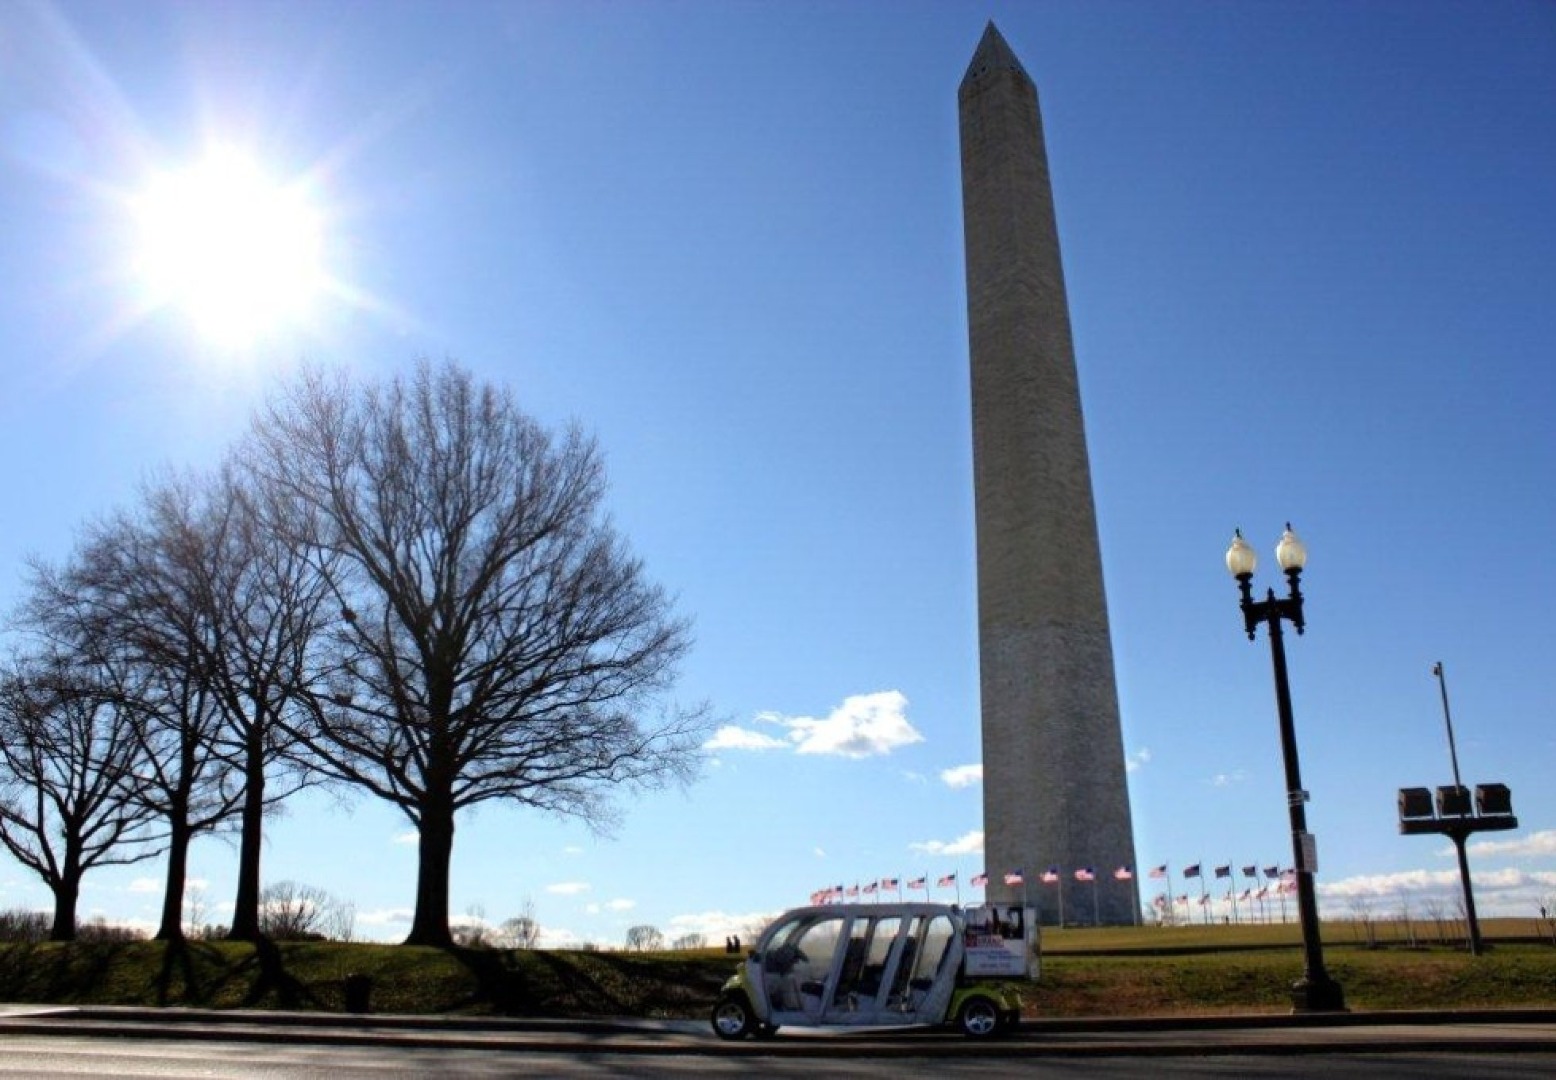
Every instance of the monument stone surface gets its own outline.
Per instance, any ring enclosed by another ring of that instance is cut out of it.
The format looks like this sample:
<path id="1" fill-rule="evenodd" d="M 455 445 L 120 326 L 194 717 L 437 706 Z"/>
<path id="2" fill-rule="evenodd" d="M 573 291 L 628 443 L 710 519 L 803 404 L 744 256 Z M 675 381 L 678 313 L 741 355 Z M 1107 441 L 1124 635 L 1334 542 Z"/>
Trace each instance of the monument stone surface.
<path id="1" fill-rule="evenodd" d="M 1138 881 L 1114 877 L 1120 866 L 1137 875 L 1123 745 L 1091 478 L 1057 229 L 1036 87 L 998 30 L 989 23 L 959 90 L 959 107 L 973 417 L 987 894 L 994 902 L 1028 899 L 1042 922 L 1129 924 L 1138 918 Z M 1009 872 L 1021 872 L 1024 884 L 1005 885 Z M 1076 880 L 1076 870 L 1092 870 L 1096 881 Z M 1039 879 L 1052 868 L 1060 875 L 1057 884 Z"/>

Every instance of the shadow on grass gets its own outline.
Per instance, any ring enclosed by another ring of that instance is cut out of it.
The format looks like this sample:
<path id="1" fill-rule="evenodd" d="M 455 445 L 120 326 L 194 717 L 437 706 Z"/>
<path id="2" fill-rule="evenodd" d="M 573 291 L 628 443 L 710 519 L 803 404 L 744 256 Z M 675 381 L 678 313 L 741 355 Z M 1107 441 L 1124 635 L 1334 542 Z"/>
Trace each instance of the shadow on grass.
<path id="1" fill-rule="evenodd" d="M 181 1005 L 214 1008 L 230 1007 L 249 1008 L 314 1009 L 324 1007 L 315 990 L 288 972 L 283 951 L 274 943 L 265 939 L 235 950 L 233 946 L 220 947 L 207 943 L 174 940 L 165 942 L 163 954 L 154 983 L 155 1003 L 159 1006 Z"/>
<path id="2" fill-rule="evenodd" d="M 121 943 L 100 943 L 84 947 L 74 943 L 22 943 L 9 946 L 5 963 L 0 965 L 0 999 L 11 1001 L 36 1001 L 70 1003 L 89 1003 L 96 1000 L 92 990 L 111 982 L 111 974 L 129 946 Z"/>
<path id="3" fill-rule="evenodd" d="M 467 996 L 455 1004 L 455 1008 L 513 1016 L 558 1017 L 675 1016 L 694 1015 L 712 1003 L 728 972 L 705 961 L 672 959 L 661 955 L 644 955 L 516 950 L 511 951 L 454 949 L 448 952 L 473 976 L 475 985 Z"/>

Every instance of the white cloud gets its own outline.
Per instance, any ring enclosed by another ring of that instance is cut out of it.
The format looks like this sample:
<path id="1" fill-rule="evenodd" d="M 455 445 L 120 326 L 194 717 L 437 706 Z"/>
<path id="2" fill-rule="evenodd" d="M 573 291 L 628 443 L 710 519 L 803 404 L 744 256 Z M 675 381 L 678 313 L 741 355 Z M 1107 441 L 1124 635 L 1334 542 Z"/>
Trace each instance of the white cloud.
<path id="1" fill-rule="evenodd" d="M 797 753 L 860 758 L 885 755 L 901 747 L 924 741 L 923 737 L 906 718 L 907 697 L 898 691 L 891 690 L 850 696 L 824 718 L 793 716 L 766 711 L 756 716 L 756 722 L 774 725 L 786 729 L 785 739 L 733 725 L 722 726 L 703 747 L 712 750 L 724 749 L 761 751 L 790 747 Z"/>
<path id="2" fill-rule="evenodd" d="M 539 932 L 537 947 L 541 949 L 575 949 L 584 944 L 584 940 L 571 930 L 563 928 L 553 928 L 542 925 Z"/>
<path id="3" fill-rule="evenodd" d="M 1456 911 L 1462 899 L 1462 886 L 1457 869 L 1429 870 L 1419 869 L 1379 875 L 1361 875 L 1333 882 L 1320 882 L 1316 889 L 1322 900 L 1340 905 L 1339 909 L 1325 912 L 1326 919 L 1346 918 L 1347 911 L 1365 906 L 1375 914 L 1387 917 L 1390 911 L 1406 906 L 1439 902 Z M 1478 913 L 1482 916 L 1521 916 L 1534 914 L 1556 886 L 1556 872 L 1502 869 L 1471 872 Z"/>
<path id="4" fill-rule="evenodd" d="M 563 853 L 570 856 L 578 856 L 584 854 L 584 848 L 576 845 L 569 845 L 562 849 Z"/>
<path id="5" fill-rule="evenodd" d="M 674 915 L 669 921 L 670 932 L 666 936 L 673 938 L 692 933 L 702 933 L 710 943 L 716 944 L 729 936 L 740 936 L 745 946 L 754 945 L 757 936 L 780 912 L 754 912 L 742 914 L 717 911 Z"/>
<path id="6" fill-rule="evenodd" d="M 979 763 L 956 766 L 943 770 L 940 774 L 940 779 L 949 787 L 953 789 L 961 789 L 983 783 L 983 765 Z"/>
<path id="7" fill-rule="evenodd" d="M 923 741 L 923 736 L 914 728 L 905 715 L 907 698 L 897 690 L 850 696 L 826 718 L 793 717 L 785 721 L 798 753 L 832 755 L 857 758 L 887 754 L 900 747 Z"/>
<path id="8" fill-rule="evenodd" d="M 461 915 L 450 915 L 448 921 L 451 928 L 491 930 L 495 927 L 482 915 L 467 912 Z"/>
<path id="9" fill-rule="evenodd" d="M 1136 772 L 1150 762 L 1152 756 L 1149 748 L 1142 748 L 1126 760 L 1126 772 Z"/>
<path id="10" fill-rule="evenodd" d="M 924 854 L 954 856 L 982 854 L 984 850 L 984 831 L 975 829 L 952 841 L 936 841 L 914 842 L 909 844 L 910 849 Z"/>
<path id="11" fill-rule="evenodd" d="M 163 891 L 164 883 L 154 878 L 140 877 L 130 882 L 126 889 L 129 893 L 142 894 L 148 894 L 159 893 Z"/>
<path id="12" fill-rule="evenodd" d="M 614 899 L 603 903 L 590 903 L 584 908 L 587 914 L 596 915 L 605 911 L 618 912 L 625 912 L 637 907 L 637 901 L 628 899 Z"/>
<path id="13" fill-rule="evenodd" d="M 1242 782 L 1246 776 L 1244 770 L 1236 770 L 1232 772 L 1216 774 L 1210 781 L 1211 785 L 1217 787 L 1227 787 Z"/>
<path id="14" fill-rule="evenodd" d="M 1479 856 L 1530 857 L 1549 856 L 1556 855 L 1556 830 L 1545 830 L 1523 837 L 1499 841 L 1482 841 L 1471 844 L 1468 849 L 1469 853 Z"/>
<path id="15" fill-rule="evenodd" d="M 827 855 L 825 850 L 818 846 L 813 849 L 813 854 L 820 859 L 825 859 Z"/>
<path id="16" fill-rule="evenodd" d="M 733 725 L 726 725 L 719 728 L 709 740 L 702 745 L 704 750 L 734 750 L 761 751 L 787 748 L 788 743 L 760 732 L 753 731 Z"/>
<path id="17" fill-rule="evenodd" d="M 406 908 L 394 908 L 356 913 L 355 922 L 369 926 L 385 926 L 409 924 L 413 921 L 413 910 Z"/>
<path id="18" fill-rule="evenodd" d="M 391 839 L 391 843 L 399 845 L 417 845 L 419 842 L 419 831 L 412 829 L 407 831 L 396 834 Z"/>
<path id="19" fill-rule="evenodd" d="M 558 882 L 546 886 L 546 892 L 561 895 L 577 895 L 588 891 L 592 888 L 588 883 L 580 882 Z"/>

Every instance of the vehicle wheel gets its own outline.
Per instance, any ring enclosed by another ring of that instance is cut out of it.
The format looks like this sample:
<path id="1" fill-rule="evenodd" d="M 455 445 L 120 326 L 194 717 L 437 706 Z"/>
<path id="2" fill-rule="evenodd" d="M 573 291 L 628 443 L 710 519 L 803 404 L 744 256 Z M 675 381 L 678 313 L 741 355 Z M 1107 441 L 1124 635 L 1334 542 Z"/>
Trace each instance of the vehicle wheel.
<path id="1" fill-rule="evenodd" d="M 711 1014 L 711 1023 L 715 1034 L 722 1039 L 737 1040 L 751 1034 L 756 1025 L 756 1020 L 748 1000 L 743 995 L 731 993 L 721 997 L 715 1005 Z"/>
<path id="2" fill-rule="evenodd" d="M 961 1032 L 971 1038 L 988 1038 L 993 1036 L 1000 1030 L 1001 1024 L 1000 1010 L 994 1001 L 985 996 L 976 996 L 965 1000 L 956 1019 Z"/>

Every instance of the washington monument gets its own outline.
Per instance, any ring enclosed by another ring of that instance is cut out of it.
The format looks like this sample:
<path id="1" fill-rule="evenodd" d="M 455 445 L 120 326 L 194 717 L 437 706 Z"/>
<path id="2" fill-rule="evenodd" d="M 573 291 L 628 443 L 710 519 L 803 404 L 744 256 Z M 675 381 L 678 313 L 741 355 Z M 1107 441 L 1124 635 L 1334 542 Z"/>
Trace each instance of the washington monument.
<path id="1" fill-rule="evenodd" d="M 990 22 L 958 91 L 968 300 L 975 480 L 987 894 L 994 902 L 1028 899 L 1042 922 L 1125 924 L 1137 921 L 1137 882 L 1116 872 L 1137 873 L 1113 662 L 1087 448 L 1047 160 L 1035 86 L 1004 39 Z M 1004 883 L 1015 872 L 1022 884 Z"/>

